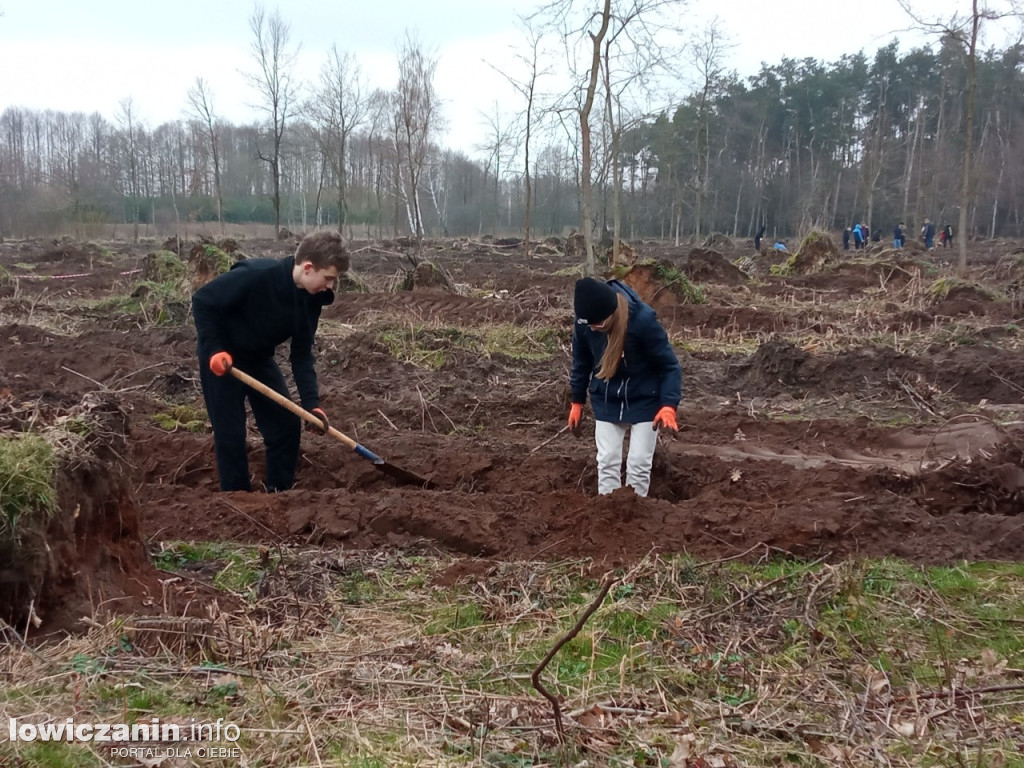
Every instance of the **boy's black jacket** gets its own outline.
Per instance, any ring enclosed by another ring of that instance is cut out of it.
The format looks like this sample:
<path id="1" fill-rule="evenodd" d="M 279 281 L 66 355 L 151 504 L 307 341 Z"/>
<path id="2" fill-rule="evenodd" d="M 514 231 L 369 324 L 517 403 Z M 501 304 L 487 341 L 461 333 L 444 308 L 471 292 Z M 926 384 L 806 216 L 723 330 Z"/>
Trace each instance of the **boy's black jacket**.
<path id="1" fill-rule="evenodd" d="M 195 292 L 192 299 L 193 314 L 197 331 L 199 356 L 203 363 L 220 350 L 229 352 L 240 369 L 244 370 L 247 361 L 263 360 L 274 355 L 277 346 L 291 339 L 290 363 L 302 406 L 309 410 L 320 406 L 312 346 L 323 306 L 333 303 L 334 291 L 311 294 L 295 285 L 293 278 L 294 256 L 281 259 L 251 259 L 239 262 L 229 270 Z"/>

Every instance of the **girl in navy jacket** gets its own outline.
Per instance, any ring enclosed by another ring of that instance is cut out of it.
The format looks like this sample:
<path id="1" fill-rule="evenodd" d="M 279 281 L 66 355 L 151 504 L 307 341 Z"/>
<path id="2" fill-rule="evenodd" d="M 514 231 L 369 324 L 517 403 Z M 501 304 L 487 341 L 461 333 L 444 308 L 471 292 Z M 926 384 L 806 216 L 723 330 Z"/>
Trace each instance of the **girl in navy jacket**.
<path id="1" fill-rule="evenodd" d="M 621 486 L 622 452 L 626 431 L 630 432 L 625 481 L 640 496 L 647 496 L 658 427 L 677 430 L 676 409 L 681 397 L 681 367 L 664 329 L 658 321 L 654 310 L 642 301 L 630 287 L 616 280 L 605 282 L 592 278 L 583 278 L 576 283 L 574 294 L 575 322 L 572 343 L 573 364 L 570 376 L 572 403 L 568 420 L 568 427 L 576 432 L 581 422 L 583 407 L 589 395 L 595 419 L 599 494 L 608 494 Z"/>

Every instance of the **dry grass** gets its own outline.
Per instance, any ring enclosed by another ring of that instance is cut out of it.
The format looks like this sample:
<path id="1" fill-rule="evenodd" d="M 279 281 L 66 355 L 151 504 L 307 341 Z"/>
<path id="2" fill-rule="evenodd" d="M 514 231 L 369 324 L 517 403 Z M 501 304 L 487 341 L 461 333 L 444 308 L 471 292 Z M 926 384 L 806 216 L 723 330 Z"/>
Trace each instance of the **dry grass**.
<path id="1" fill-rule="evenodd" d="M 893 562 L 802 563 L 763 547 L 740 561 L 697 562 L 652 556 L 624 573 L 577 637 L 560 649 L 544 674 L 545 685 L 561 696 L 568 743 L 557 743 L 551 705 L 531 686 L 531 671 L 597 595 L 601 581 L 586 561 L 479 563 L 469 578 L 442 588 L 453 558 L 436 553 L 285 551 L 256 554 L 245 609 L 192 620 L 116 619 L 81 637 L 34 649 L 11 643 L 2 656 L 0 714 L 24 721 L 130 722 L 157 716 L 164 722 L 215 721 L 218 717 L 243 728 L 239 744 L 248 765 L 389 766 L 404 765 L 547 766 L 1021 765 L 1024 657 L 1018 637 L 1024 618 L 1024 567 L 983 564 L 927 570 Z M 76 745 L 3 744 L 0 753 L 4 765 L 123 765 L 97 749 Z M 238 758 L 165 764 L 239 765 Z"/>
<path id="2" fill-rule="evenodd" d="M 802 563 L 762 547 L 742 561 L 696 562 L 652 556 L 624 573 L 579 634 L 559 650 L 544 674 L 545 685 L 562 697 L 567 743 L 556 738 L 551 705 L 530 684 L 533 669 L 594 599 L 605 576 L 587 561 L 481 563 L 466 569 L 476 575 L 447 587 L 454 558 L 435 552 L 374 552 L 167 545 L 194 567 L 167 579 L 201 578 L 236 594 L 243 608 L 184 620 L 122 616 L 62 642 L 29 649 L 6 626 L 0 658 L 0 714 L 27 722 L 134 722 L 156 716 L 164 722 L 226 721 L 241 726 L 244 760 L 195 758 L 162 765 L 238 766 L 777 766 L 1024 766 L 1024 655 L 1019 638 L 1024 619 L 1024 568 L 1020 565 L 975 564 L 928 570 L 893 562 Z M 781 337 L 816 355 L 877 344 L 915 355 L 978 339 L 985 318 L 940 318 L 921 328 L 908 319 L 891 329 L 896 314 L 927 309 L 934 277 L 918 273 L 898 287 L 891 275 L 857 296 L 801 289 L 782 296 L 714 296 L 714 303 L 775 313 L 789 325 L 778 333 L 739 327 L 689 329 L 673 341 L 696 356 L 749 355 L 765 342 Z M 416 322 L 395 322 L 393 310 L 365 314 L 357 327 L 326 320 L 320 330 L 324 342 L 342 341 L 354 332 L 385 334 L 409 360 L 455 350 L 528 361 L 520 402 L 565 381 L 533 380 L 566 355 L 565 340 L 538 333 L 565 321 L 562 309 L 542 310 L 531 326 L 480 325 L 469 331 L 443 325 L 414 304 L 401 309 Z M 856 414 L 926 423 L 964 410 L 946 394 L 907 377 L 892 377 L 883 391 L 826 398 L 736 400 L 751 412 L 779 419 Z M 0 322 L 25 322 L 61 333 L 78 333 L 84 321 L 74 314 L 74 297 L 56 297 L 44 290 L 0 300 Z M 126 764 L 95 745 L 5 743 L 0 743 L 0 766 L 97 766 Z M 430 420 L 430 391 L 401 406 Z M 1008 350 L 1024 346 L 1019 332 L 997 339 Z M 372 287 L 385 290 L 397 276 L 368 277 Z M 456 425 L 435 406 L 437 430 Z"/>

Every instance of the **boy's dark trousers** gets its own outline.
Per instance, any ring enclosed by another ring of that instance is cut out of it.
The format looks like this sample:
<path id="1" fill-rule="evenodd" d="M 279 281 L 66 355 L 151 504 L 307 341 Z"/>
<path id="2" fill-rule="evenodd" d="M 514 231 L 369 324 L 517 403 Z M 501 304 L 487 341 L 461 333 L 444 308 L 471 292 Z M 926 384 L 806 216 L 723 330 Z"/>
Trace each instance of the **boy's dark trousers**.
<path id="1" fill-rule="evenodd" d="M 213 428 L 215 451 L 221 491 L 251 491 L 246 444 L 246 421 L 245 400 L 248 399 L 258 428 L 263 438 L 266 452 L 266 484 L 269 491 L 285 491 L 293 486 L 298 459 L 301 436 L 301 422 L 299 417 L 250 388 L 229 374 L 217 376 L 209 370 L 209 355 L 199 351 L 201 384 L 209 418 Z M 260 361 L 235 361 L 241 369 L 284 396 L 289 396 L 284 376 L 273 358 Z"/>

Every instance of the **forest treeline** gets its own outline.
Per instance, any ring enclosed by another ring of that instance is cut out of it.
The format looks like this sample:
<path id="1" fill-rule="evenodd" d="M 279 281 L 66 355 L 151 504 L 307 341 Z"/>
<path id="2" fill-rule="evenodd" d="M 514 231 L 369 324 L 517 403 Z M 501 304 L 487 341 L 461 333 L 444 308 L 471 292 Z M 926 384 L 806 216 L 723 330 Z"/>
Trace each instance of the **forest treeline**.
<path id="1" fill-rule="evenodd" d="M 715 231 L 745 238 L 766 223 L 769 236 L 789 236 L 817 228 L 837 230 L 860 220 L 888 235 L 899 220 L 913 230 L 925 219 L 957 221 L 967 113 L 967 62 L 959 45 L 951 40 L 901 54 L 895 41 L 870 56 L 860 53 L 831 62 L 785 59 L 746 79 L 730 74 L 710 78 L 671 110 L 634 120 L 612 140 L 596 121 L 592 147 L 596 226 L 610 226 L 614 150 L 620 164 L 621 237 L 689 238 Z M 193 99 L 192 116 L 152 127 L 139 120 L 129 99 L 112 122 L 102 115 L 8 108 L 0 116 L 0 236 L 21 237 L 68 233 L 97 238 L 113 223 L 146 223 L 167 234 L 184 222 L 275 222 L 275 174 L 281 227 L 343 226 L 348 235 L 378 237 L 410 233 L 416 226 L 403 176 L 414 151 L 419 176 L 413 188 L 424 235 L 516 234 L 524 229 L 527 196 L 521 131 L 496 132 L 483 160 L 471 157 L 480 148 L 442 149 L 433 135 L 416 150 L 402 126 L 401 85 L 395 93 L 374 92 L 360 102 L 363 120 L 349 124 L 343 153 L 338 154 L 338 121 L 319 119 L 314 98 L 287 123 L 235 125 L 216 118 L 204 98 Z M 1024 166 L 1024 77 L 1021 45 L 977 55 L 968 236 L 1022 236 Z M 579 132 L 564 120 L 562 133 L 535 131 L 530 156 L 532 230 L 536 236 L 580 227 Z M 552 112 L 535 105 L 531 120 L 555 122 Z M 419 78 L 430 79 L 430 62 L 420 62 Z M 502 104 L 507 113 L 526 112 L 526 105 Z"/>

